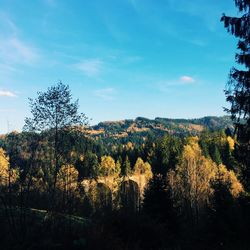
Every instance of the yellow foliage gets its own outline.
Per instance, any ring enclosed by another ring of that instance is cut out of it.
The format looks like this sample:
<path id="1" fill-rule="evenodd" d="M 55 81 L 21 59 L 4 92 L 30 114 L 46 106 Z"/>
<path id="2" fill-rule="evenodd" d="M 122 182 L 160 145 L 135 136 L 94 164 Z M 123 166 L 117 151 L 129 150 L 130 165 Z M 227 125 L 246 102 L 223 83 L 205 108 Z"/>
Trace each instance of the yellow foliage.
<path id="1" fill-rule="evenodd" d="M 41 191 L 45 191 L 48 187 L 48 183 L 45 180 L 45 175 L 42 169 L 43 168 L 39 168 L 39 170 L 37 172 L 36 176 L 32 176 L 32 184 L 31 189 L 36 189 Z"/>
<path id="2" fill-rule="evenodd" d="M 14 183 L 17 179 L 18 175 L 18 171 L 15 169 L 10 169 L 9 164 L 9 158 L 10 157 L 6 156 L 5 152 L 1 147 L 0 149 L 0 185 L 7 185 L 10 183 Z"/>
<path id="3" fill-rule="evenodd" d="M 101 157 L 100 170 L 100 174 L 104 176 L 106 176 L 114 174 L 116 171 L 116 165 L 114 159 L 110 156 L 103 156 Z"/>
<path id="4" fill-rule="evenodd" d="M 115 174 L 120 175 L 121 169 L 121 164 L 119 160 L 117 160 L 115 167 Z"/>
<path id="5" fill-rule="evenodd" d="M 229 171 L 225 166 L 221 164 L 218 166 L 210 159 L 208 159 L 203 156 L 197 140 L 194 136 L 188 140 L 189 144 L 184 147 L 182 162 L 179 166 L 177 166 L 175 171 L 173 170 L 169 171 L 168 176 L 168 181 L 176 201 L 181 204 L 186 206 L 188 201 L 190 209 L 197 219 L 198 218 L 198 214 L 201 208 L 208 203 L 214 192 L 213 185 L 214 181 L 218 181 L 228 186 L 231 193 L 233 197 L 237 197 L 243 190 L 241 183 L 237 179 L 235 173 L 231 170 Z"/>
<path id="6" fill-rule="evenodd" d="M 238 180 L 235 174 L 232 170 L 227 170 L 227 168 L 222 164 L 221 163 L 218 167 L 216 179 L 219 181 L 223 184 L 228 185 L 231 193 L 234 198 L 238 197 L 244 190 L 242 185 Z"/>
<path id="7" fill-rule="evenodd" d="M 216 174 L 216 164 L 209 159 L 207 159 L 203 156 L 196 137 L 189 138 L 189 143 L 184 147 L 182 163 L 178 166 L 175 171 L 171 170 L 168 174 L 168 181 L 176 201 L 178 203 L 186 208 L 189 208 L 195 219 L 198 220 L 199 214 L 200 209 L 204 207 L 208 203 L 209 199 L 213 193 L 212 182 L 215 178 Z"/>
<path id="8" fill-rule="evenodd" d="M 85 157 L 84 156 L 82 153 L 79 157 L 79 160 L 82 161 L 83 161 Z"/>
<path id="9" fill-rule="evenodd" d="M 126 145 L 126 150 L 128 151 L 129 150 L 133 150 L 134 146 L 133 146 L 132 142 L 128 142 Z"/>
<path id="10" fill-rule="evenodd" d="M 97 210 L 109 207 L 111 208 L 112 206 L 112 194 L 111 190 L 106 184 L 102 183 L 90 183 L 88 193 L 87 192 L 90 201 L 94 209 Z"/>
<path id="11" fill-rule="evenodd" d="M 74 151 L 71 151 L 70 154 L 71 157 L 75 156 L 74 155 Z"/>
<path id="12" fill-rule="evenodd" d="M 0 184 L 3 185 L 7 185 L 8 181 L 9 173 L 9 160 L 7 156 L 6 157 L 5 152 L 1 147 L 0 150 Z"/>
<path id="13" fill-rule="evenodd" d="M 144 165 L 145 173 L 146 180 L 147 178 L 148 180 L 152 178 L 153 176 L 152 170 L 151 169 L 151 165 L 147 162 L 146 161 Z"/>
<path id="14" fill-rule="evenodd" d="M 194 137 L 189 137 L 188 140 L 188 145 L 193 145 L 197 144 L 199 140 L 198 136 L 192 136 Z"/>
<path id="15" fill-rule="evenodd" d="M 230 150 L 233 151 L 234 150 L 235 142 L 233 138 L 229 136 L 227 137 L 227 141 L 229 145 Z"/>
<path id="16" fill-rule="evenodd" d="M 9 175 L 10 173 L 10 180 L 9 178 L 10 182 L 11 183 L 15 183 L 17 180 L 19 176 L 19 171 L 16 169 L 12 169 L 8 170 L 10 171 Z"/>
<path id="17" fill-rule="evenodd" d="M 137 174 L 143 174 L 144 170 L 144 161 L 139 157 L 136 162 L 134 168 L 134 172 Z"/>
<path id="18" fill-rule="evenodd" d="M 146 175 L 144 176 L 148 179 L 152 178 L 153 174 L 152 175 L 151 165 L 147 162 L 143 163 L 145 162 L 139 157 L 136 162 L 134 168 L 134 173 L 138 175 Z"/>
<path id="19" fill-rule="evenodd" d="M 70 190 L 72 191 L 76 189 L 77 187 L 78 176 L 78 172 L 73 165 L 63 165 L 59 171 L 57 177 L 57 187 L 62 190 L 68 191 Z"/>

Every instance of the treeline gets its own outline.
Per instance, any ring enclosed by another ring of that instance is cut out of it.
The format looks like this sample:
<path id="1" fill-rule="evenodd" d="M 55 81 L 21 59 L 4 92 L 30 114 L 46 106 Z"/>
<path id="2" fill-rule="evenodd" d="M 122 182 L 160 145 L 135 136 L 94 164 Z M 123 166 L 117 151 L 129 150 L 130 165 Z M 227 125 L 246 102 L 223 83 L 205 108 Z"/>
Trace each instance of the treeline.
<path id="1" fill-rule="evenodd" d="M 158 137 L 162 136 L 166 133 L 179 136 L 193 136 L 200 135 L 201 132 L 205 130 L 214 131 L 222 130 L 227 128 L 233 130 L 234 130 L 232 121 L 229 116 L 216 117 L 214 116 L 208 116 L 203 118 L 195 119 L 178 119 L 160 118 L 158 117 L 153 120 L 141 117 L 137 117 L 136 119 L 124 120 L 116 121 L 102 122 L 94 126 L 90 126 L 88 131 L 89 135 L 96 139 L 100 139 L 106 144 L 113 143 L 111 144 L 120 143 L 131 142 L 138 143 L 142 142 L 145 138 L 151 135 Z"/>

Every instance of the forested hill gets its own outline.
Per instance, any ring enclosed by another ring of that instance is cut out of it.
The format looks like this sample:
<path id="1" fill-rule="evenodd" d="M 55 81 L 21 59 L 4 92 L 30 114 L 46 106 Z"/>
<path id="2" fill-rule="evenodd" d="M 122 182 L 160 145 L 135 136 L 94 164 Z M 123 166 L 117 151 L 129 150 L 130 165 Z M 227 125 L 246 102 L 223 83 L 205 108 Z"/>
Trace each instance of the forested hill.
<path id="1" fill-rule="evenodd" d="M 146 135 L 151 132 L 156 135 L 161 135 L 166 133 L 176 135 L 196 135 L 206 130 L 215 131 L 229 128 L 232 132 L 233 128 L 233 124 L 229 116 L 215 117 L 217 116 L 208 116 L 203 118 L 195 119 L 177 119 L 161 118 L 149 119 L 141 117 L 137 117 L 136 119 L 129 119 L 117 121 L 111 121 L 101 122 L 97 125 L 90 127 L 87 131 L 88 134 L 96 138 L 127 138 L 137 136 L 141 136 Z"/>

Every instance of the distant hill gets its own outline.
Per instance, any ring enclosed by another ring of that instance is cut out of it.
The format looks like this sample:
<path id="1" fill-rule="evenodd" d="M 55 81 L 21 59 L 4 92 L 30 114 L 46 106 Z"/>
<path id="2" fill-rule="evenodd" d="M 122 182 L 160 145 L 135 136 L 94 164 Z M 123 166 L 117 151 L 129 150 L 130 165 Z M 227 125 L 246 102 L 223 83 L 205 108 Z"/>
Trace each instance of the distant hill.
<path id="1" fill-rule="evenodd" d="M 111 138 L 115 139 L 124 138 L 143 136 L 152 133 L 156 135 L 167 134 L 165 133 L 176 135 L 197 135 L 206 130 L 214 131 L 228 128 L 233 131 L 233 124 L 229 116 L 216 117 L 214 116 L 208 116 L 203 118 L 193 119 L 176 119 L 162 118 L 158 117 L 154 119 L 149 119 L 142 117 L 137 117 L 135 120 L 131 119 L 116 121 L 111 121 L 101 122 L 98 124 L 89 128 L 87 131 L 88 135 L 97 139 L 100 138 Z"/>

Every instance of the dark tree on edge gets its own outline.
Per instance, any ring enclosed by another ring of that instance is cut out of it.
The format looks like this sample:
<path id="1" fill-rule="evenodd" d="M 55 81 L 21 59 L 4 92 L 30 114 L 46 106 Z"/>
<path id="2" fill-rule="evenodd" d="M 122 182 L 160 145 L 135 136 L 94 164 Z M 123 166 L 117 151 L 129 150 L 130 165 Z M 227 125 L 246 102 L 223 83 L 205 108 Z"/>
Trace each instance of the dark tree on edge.
<path id="1" fill-rule="evenodd" d="M 235 127 L 239 143 L 238 154 L 240 159 L 246 169 L 244 174 L 245 180 L 250 188 L 250 0 L 235 0 L 235 4 L 239 11 L 243 15 L 240 17 L 231 17 L 224 14 L 221 19 L 227 31 L 239 39 L 238 44 L 238 53 L 236 53 L 235 59 L 238 64 L 242 65 L 241 69 L 232 68 L 229 75 L 229 80 L 225 91 L 226 99 L 231 105 L 230 109 L 225 109 L 229 114 L 230 112 L 232 118 L 235 123 Z"/>

